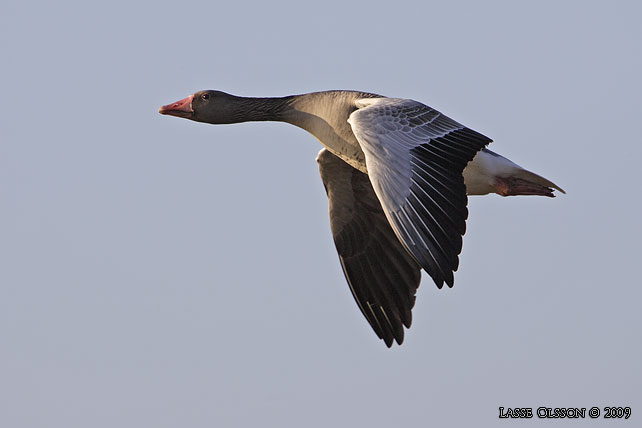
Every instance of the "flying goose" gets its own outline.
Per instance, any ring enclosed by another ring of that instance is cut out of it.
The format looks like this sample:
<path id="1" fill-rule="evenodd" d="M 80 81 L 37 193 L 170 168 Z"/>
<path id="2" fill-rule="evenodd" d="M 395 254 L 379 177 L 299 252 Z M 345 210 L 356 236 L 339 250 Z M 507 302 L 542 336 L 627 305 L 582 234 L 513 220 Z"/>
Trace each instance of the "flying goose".
<path id="1" fill-rule="evenodd" d="M 275 98 L 255 98 L 241 97 L 214 90 L 204 90 L 159 108 L 159 113 L 214 124 L 226 124 L 253 121 L 278 121 L 293 124 L 311 133 L 323 146 L 316 159 L 329 201 L 330 226 L 343 271 L 359 308 L 377 335 L 389 347 L 404 340 L 404 329 L 411 326 L 411 313 L 423 268 L 440 289 L 445 283 L 452 288 L 468 217 L 467 196 L 494 193 L 504 196 L 535 195 L 554 197 L 554 190 L 565 192 L 554 183 L 485 148 L 492 140 L 421 103 L 410 99 L 387 98 L 376 94 L 354 91 L 327 91 Z"/>

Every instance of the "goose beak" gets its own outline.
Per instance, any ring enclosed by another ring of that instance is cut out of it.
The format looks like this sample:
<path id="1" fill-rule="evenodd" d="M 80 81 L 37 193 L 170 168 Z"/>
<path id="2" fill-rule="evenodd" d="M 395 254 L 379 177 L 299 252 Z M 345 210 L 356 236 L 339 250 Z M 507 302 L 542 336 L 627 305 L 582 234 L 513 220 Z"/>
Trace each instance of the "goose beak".
<path id="1" fill-rule="evenodd" d="M 181 100 L 161 107 L 160 107 L 158 111 L 160 114 L 173 116 L 185 118 L 192 118 L 194 111 L 192 107 L 193 94 Z"/>

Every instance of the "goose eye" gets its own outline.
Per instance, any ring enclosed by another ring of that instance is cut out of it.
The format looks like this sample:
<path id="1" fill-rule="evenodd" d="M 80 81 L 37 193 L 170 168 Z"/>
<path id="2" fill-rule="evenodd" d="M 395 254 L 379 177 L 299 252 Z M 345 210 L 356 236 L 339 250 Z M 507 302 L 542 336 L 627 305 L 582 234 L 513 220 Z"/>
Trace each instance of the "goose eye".
<path id="1" fill-rule="evenodd" d="M 210 98 L 210 97 L 209 93 L 203 93 L 201 96 L 202 99 L 206 101 Z"/>

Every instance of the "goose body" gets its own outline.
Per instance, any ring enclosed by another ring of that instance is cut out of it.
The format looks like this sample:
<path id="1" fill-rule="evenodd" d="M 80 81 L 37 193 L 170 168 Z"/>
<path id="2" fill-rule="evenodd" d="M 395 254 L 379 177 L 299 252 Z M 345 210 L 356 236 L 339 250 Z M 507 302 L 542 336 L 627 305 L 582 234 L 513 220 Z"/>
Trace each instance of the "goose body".
<path id="1" fill-rule="evenodd" d="M 518 195 L 537 195 L 553 197 L 553 190 L 564 191 L 550 181 L 521 167 L 486 148 L 491 140 L 423 104 L 413 100 L 382 97 L 376 94 L 356 91 L 327 91 L 277 98 L 246 98 L 211 90 L 201 91 L 159 109 L 160 113 L 213 124 L 221 124 L 251 121 L 281 121 L 300 127 L 314 136 L 324 147 L 317 157 L 321 177 L 328 196 L 331 229 L 343 271 L 358 306 L 378 336 L 390 347 L 394 341 L 401 345 L 404 335 L 403 326 L 410 328 L 412 308 L 423 268 L 440 289 L 444 283 L 452 287 L 468 216 L 467 195 L 499 194 L 503 196 Z"/>

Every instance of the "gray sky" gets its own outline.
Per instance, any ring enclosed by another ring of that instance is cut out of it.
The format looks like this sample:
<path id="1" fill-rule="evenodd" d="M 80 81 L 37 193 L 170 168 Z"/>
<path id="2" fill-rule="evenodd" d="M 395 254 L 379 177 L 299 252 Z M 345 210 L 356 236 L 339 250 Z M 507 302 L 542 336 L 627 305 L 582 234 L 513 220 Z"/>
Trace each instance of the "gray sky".
<path id="1" fill-rule="evenodd" d="M 639 127 L 642 110 L 642 8 L 635 2 L 402 2 L 316 2 L 104 2 L 3 2 L 0 8 L 2 63 L 0 118 L 0 426 L 13 428 L 162 427 L 497 426 L 498 406 L 632 406 L 634 421 L 642 411 L 640 241 L 639 163 L 642 156 Z M 569 193 L 556 198 L 471 197 L 468 227 L 454 289 L 437 290 L 426 275 L 417 295 L 413 324 L 402 347 L 387 349 L 363 319 L 344 280 L 329 232 L 326 199 L 314 159 L 321 146 L 302 130 L 282 124 L 257 123 L 218 127 L 157 115 L 157 107 L 206 88 L 250 96 L 275 96 L 329 89 L 356 89 L 422 101 L 495 140 L 491 149 L 556 182 Z M 619 424 L 602 418 L 591 426 Z M 563 426 L 587 422 L 565 420 Z"/>

